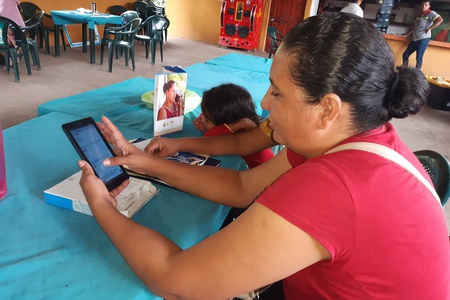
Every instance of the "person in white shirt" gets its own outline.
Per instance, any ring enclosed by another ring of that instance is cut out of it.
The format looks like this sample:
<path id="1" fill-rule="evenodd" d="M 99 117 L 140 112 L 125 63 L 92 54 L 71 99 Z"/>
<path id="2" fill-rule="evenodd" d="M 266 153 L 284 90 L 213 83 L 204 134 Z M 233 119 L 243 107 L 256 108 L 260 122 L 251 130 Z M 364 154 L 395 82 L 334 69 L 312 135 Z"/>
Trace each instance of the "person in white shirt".
<path id="1" fill-rule="evenodd" d="M 346 13 L 350 13 L 358 16 L 362 18 L 363 16 L 363 11 L 360 6 L 362 2 L 362 0 L 353 0 L 353 1 L 343 8 L 342 8 L 340 12 Z"/>

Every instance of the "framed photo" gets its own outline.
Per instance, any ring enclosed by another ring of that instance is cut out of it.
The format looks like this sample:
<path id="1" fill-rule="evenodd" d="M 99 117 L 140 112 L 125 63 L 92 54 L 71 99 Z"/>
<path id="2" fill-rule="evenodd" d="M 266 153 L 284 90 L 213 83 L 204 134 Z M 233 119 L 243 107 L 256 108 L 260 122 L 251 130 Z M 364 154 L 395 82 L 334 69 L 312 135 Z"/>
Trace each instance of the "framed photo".
<path id="1" fill-rule="evenodd" d="M 155 75 L 154 107 L 153 105 L 154 115 L 154 136 L 158 136 L 182 130 L 184 117 L 185 99 L 187 83 L 187 73 L 179 67 L 175 67 L 166 66 L 164 67 L 168 72 Z"/>

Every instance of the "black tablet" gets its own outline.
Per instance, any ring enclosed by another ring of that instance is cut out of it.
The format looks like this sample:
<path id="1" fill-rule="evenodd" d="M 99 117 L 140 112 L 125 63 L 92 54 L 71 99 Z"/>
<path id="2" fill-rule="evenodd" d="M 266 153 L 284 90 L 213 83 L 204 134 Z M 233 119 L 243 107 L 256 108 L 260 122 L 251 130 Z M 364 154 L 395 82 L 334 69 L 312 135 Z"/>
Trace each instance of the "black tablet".
<path id="1" fill-rule="evenodd" d="M 92 167 L 95 173 L 105 184 L 108 190 L 110 191 L 118 186 L 129 177 L 125 170 L 122 166 L 104 166 L 103 161 L 107 158 L 115 156 L 114 152 L 107 141 L 106 141 L 101 132 L 92 118 L 83 119 L 68 123 L 62 125 L 62 128 L 68 137 L 74 147 L 83 160 L 87 161 Z"/>

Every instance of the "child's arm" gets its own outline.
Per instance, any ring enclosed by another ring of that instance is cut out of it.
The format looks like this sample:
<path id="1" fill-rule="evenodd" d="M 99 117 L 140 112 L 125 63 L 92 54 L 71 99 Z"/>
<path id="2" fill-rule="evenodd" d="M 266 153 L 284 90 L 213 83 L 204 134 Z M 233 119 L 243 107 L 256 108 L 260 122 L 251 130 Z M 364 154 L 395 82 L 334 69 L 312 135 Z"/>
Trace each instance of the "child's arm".
<path id="1" fill-rule="evenodd" d="M 146 152 L 157 156 L 165 156 L 172 155 L 178 151 L 183 151 L 213 155 L 236 155 L 245 156 L 276 145 L 271 136 L 271 130 L 265 126 L 266 122 L 262 122 L 260 125 L 246 131 L 242 131 L 235 134 L 228 134 L 216 136 L 197 138 L 178 138 L 174 139 L 164 138 L 154 138 L 145 149 Z"/>
<path id="2" fill-rule="evenodd" d="M 254 123 L 251 119 L 247 118 L 242 118 L 244 119 L 240 119 L 238 122 L 231 124 L 224 124 L 232 133 L 240 131 L 246 131 L 258 126 L 258 125 Z"/>

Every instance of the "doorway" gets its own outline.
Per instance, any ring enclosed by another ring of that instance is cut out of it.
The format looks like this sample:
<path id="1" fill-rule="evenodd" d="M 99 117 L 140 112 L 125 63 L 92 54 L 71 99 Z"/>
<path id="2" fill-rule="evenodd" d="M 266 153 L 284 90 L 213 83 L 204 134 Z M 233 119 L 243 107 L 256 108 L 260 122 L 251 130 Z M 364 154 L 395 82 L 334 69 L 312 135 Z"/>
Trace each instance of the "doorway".
<path id="1" fill-rule="evenodd" d="M 276 28 L 283 36 L 293 27 L 298 23 L 304 19 L 304 16 L 306 4 L 306 0 L 272 0 L 271 3 L 269 15 L 268 26 L 272 26 Z M 265 50 L 267 53 L 270 48 L 270 39 L 266 39 Z"/>

